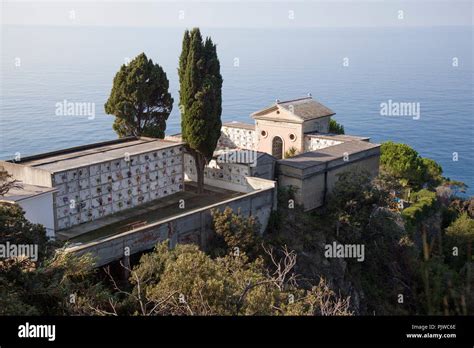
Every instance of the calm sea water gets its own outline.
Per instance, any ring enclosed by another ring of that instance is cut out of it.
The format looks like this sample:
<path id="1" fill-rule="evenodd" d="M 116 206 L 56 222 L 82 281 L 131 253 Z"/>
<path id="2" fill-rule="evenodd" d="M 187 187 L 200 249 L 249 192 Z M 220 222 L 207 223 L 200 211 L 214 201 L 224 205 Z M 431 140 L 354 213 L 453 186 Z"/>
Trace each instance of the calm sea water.
<path id="1" fill-rule="evenodd" d="M 217 44 L 223 78 L 223 120 L 251 122 L 249 114 L 279 99 L 290 99 L 312 93 L 313 97 L 336 112 L 336 120 L 344 125 L 348 134 L 370 136 L 375 143 L 390 140 L 410 144 L 422 155 L 432 158 L 442 164 L 446 176 L 463 181 L 473 188 L 474 148 L 473 103 L 473 27 L 432 28 L 324 29 L 202 29 L 203 35 L 210 35 Z M 103 106 L 110 91 L 114 75 L 126 58 L 144 52 L 161 65 L 167 72 L 175 105 L 167 126 L 167 135 L 180 131 L 180 121 L 177 104 L 178 96 L 177 64 L 181 46 L 182 29 L 141 28 L 43 27 L 3 27 L 1 47 L 1 76 L 0 159 L 11 158 L 18 152 L 23 156 L 51 150 L 115 138 L 112 128 L 113 117 L 105 114 Z M 387 101 L 420 103 L 421 115 L 419 121 L 409 117 L 389 117 L 380 115 L 380 104 Z M 95 119 L 84 116 L 56 116 L 56 103 L 64 101 L 95 103 Z M 453 153 L 457 153 L 458 160 L 453 162 Z M 459 66 L 452 66 L 455 56 Z"/>

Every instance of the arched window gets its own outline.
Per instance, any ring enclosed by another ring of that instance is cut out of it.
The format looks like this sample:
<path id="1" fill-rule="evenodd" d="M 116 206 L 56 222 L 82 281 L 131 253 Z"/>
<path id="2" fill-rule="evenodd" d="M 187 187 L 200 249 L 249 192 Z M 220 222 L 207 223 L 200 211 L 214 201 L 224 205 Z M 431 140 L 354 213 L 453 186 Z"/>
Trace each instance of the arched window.
<path id="1" fill-rule="evenodd" d="M 278 136 L 275 136 L 272 141 L 272 155 L 277 159 L 282 159 L 283 157 L 283 143 L 282 139 Z"/>

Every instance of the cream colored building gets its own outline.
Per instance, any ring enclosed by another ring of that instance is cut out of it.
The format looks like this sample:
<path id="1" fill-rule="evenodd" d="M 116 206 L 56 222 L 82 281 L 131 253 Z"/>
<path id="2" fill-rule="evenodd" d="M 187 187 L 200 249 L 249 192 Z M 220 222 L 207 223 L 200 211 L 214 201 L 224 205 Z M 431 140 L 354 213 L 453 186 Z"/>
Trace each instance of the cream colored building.
<path id="1" fill-rule="evenodd" d="M 281 102 L 277 100 L 274 104 L 251 115 L 255 121 L 255 126 L 258 139 L 257 150 L 271 154 L 277 159 L 282 159 L 287 151 L 293 148 L 299 153 L 305 152 L 305 135 L 313 133 L 328 133 L 330 117 L 336 113 L 314 100 L 310 96 L 308 97 Z"/>
<path id="2" fill-rule="evenodd" d="M 277 100 L 273 105 L 251 114 L 255 121 L 255 125 L 238 122 L 225 123 L 222 127 L 222 134 L 218 144 L 218 152 L 223 149 L 257 151 L 260 155 L 255 158 L 262 158 L 261 154 L 265 153 L 272 156 L 276 162 L 273 177 L 277 180 L 280 187 L 292 187 L 295 191 L 295 201 L 307 210 L 311 210 L 324 205 L 338 178 L 338 174 L 347 170 L 366 169 L 373 177 L 378 174 L 379 167 L 380 145 L 371 143 L 368 137 L 335 134 L 329 133 L 330 118 L 335 114 L 332 110 L 315 100 L 310 95 L 303 98 L 284 101 Z M 297 155 L 286 159 L 286 153 L 293 149 Z M 255 167 L 268 166 L 269 161 L 267 157 L 264 164 L 256 162 Z"/>

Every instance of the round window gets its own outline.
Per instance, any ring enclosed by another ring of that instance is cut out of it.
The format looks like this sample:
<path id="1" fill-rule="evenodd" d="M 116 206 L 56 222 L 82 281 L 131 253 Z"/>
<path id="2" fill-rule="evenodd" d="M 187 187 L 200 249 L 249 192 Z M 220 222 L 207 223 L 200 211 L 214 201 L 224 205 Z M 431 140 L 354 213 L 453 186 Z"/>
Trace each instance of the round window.
<path id="1" fill-rule="evenodd" d="M 265 138 L 268 136 L 268 133 L 264 130 L 261 131 L 261 136 Z"/>
<path id="2" fill-rule="evenodd" d="M 292 133 L 292 134 L 289 135 L 289 139 L 292 141 L 295 141 L 296 139 L 296 135 Z"/>

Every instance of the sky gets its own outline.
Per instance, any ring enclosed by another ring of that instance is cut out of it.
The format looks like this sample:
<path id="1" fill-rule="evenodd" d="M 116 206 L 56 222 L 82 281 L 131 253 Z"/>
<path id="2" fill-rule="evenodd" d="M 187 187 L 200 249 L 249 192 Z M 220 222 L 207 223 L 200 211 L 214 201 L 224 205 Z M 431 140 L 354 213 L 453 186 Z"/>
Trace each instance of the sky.
<path id="1" fill-rule="evenodd" d="M 71 1 L 73 0 L 47 1 L 0 0 L 2 25 L 105 26 L 144 27 L 182 27 L 255 28 L 327 27 L 386 27 L 409 26 L 423 27 L 442 26 L 473 26 L 473 0 L 410 0 L 406 1 L 392 0 L 301 0 L 287 1 L 273 0 L 257 1 L 241 0 L 201 1 L 197 0 L 179 1 L 151 1 L 95 0 Z"/>

